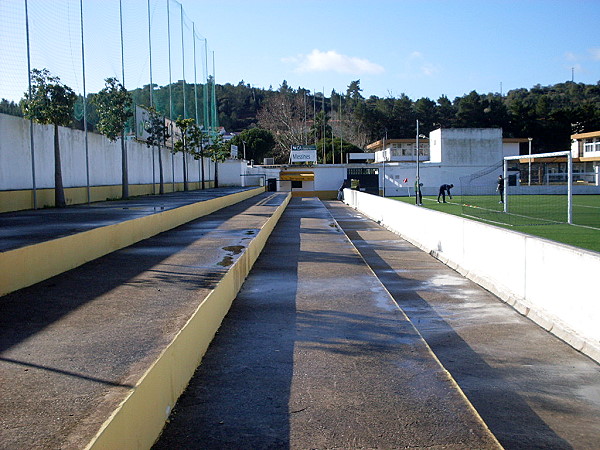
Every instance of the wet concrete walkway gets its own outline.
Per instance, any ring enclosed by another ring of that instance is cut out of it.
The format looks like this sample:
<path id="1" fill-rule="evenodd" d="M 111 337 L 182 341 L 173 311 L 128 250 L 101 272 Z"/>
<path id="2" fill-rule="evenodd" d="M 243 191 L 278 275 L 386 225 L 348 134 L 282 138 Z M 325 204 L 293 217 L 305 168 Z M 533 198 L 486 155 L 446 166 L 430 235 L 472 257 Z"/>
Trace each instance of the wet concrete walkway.
<path id="1" fill-rule="evenodd" d="M 96 260 L 32 286 L 0 297 L 0 449 L 62 448 L 83 448 L 187 321 L 194 311 L 285 198 L 285 194 L 264 193 Z"/>
<path id="2" fill-rule="evenodd" d="M 497 442 L 417 331 L 399 308 L 318 199 L 294 198 L 284 213 L 237 298 L 190 385 L 179 401 L 155 449 L 192 448 L 204 449 L 329 448 L 498 448 Z"/>
<path id="3" fill-rule="evenodd" d="M 156 448 L 390 448 L 423 447 L 467 449 L 487 448 L 546 448 L 596 449 L 600 440 L 600 366 L 523 317 L 484 290 L 421 251 L 341 203 L 295 198 L 284 213 L 186 392 L 182 395 Z M 101 424 L 181 326 L 199 301 L 223 275 L 227 265 L 281 202 L 283 195 L 265 193 L 182 226 L 0 299 L 0 449 L 83 448 Z M 125 216 L 153 210 L 161 205 L 139 204 L 133 208 L 111 204 Z M 78 232 L 73 220 L 63 220 L 67 233 Z M 0 220 L 30 213 L 0 214 Z"/>
<path id="4" fill-rule="evenodd" d="M 541 448 L 564 449 L 600 449 L 600 366 L 520 314 L 493 295 L 399 237 L 340 202 L 326 202 L 327 207 L 364 258 L 458 384 L 499 441 L 506 449 Z"/>
<path id="5" fill-rule="evenodd" d="M 34 210 L 19 211 L 0 214 L 0 252 L 5 251 L 86 231 L 91 229 L 114 224 L 161 212 L 179 207 L 209 200 L 247 190 L 252 188 L 228 187 L 222 188 L 170 193 L 162 195 L 137 197 L 127 200 L 109 201 L 92 203 L 88 205 L 77 205 L 64 208 L 50 208 Z"/>

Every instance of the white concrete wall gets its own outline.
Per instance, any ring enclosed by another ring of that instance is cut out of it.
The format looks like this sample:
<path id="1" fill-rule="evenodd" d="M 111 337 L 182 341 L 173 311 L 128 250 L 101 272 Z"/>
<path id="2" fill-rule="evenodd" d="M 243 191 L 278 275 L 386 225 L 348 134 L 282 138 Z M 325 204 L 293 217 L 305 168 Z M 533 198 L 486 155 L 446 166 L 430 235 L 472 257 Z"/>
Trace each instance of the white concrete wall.
<path id="1" fill-rule="evenodd" d="M 246 180 L 247 177 L 241 176 L 246 173 L 246 168 L 247 164 L 246 161 L 235 159 L 229 159 L 219 164 L 218 168 L 219 174 L 219 186 L 235 186 L 258 185 L 256 178 L 253 183 L 252 180 Z"/>
<path id="2" fill-rule="evenodd" d="M 344 198 L 346 203 L 387 227 L 481 285 L 548 330 L 579 350 L 600 362 L 600 305 L 597 288 L 592 282 L 600 271 L 600 254 L 557 243 L 547 240 L 396 201 L 346 189 Z"/>
<path id="3" fill-rule="evenodd" d="M 14 190 L 31 189 L 33 185 L 30 142 L 30 121 L 0 113 L 0 190 Z M 88 149 L 90 173 L 90 186 L 117 185 L 121 183 L 121 144 L 119 140 L 111 142 L 103 136 L 95 133 L 88 133 Z M 64 187 L 80 187 L 87 185 L 85 149 L 85 132 L 63 127 L 59 127 L 59 139 Z M 54 188 L 54 131 L 53 126 L 34 124 L 35 175 L 37 188 Z M 127 140 L 128 166 L 129 184 L 151 184 L 153 180 L 153 164 L 155 181 L 159 182 L 157 150 L 150 149 L 143 143 Z M 181 153 L 172 156 L 168 149 L 162 148 L 164 182 L 179 182 L 183 182 L 183 159 Z M 200 180 L 200 162 L 188 156 L 188 180 L 191 182 Z M 205 181 L 212 180 L 214 176 L 214 165 L 205 157 Z"/>
<path id="4" fill-rule="evenodd" d="M 430 132 L 430 162 L 442 162 L 447 166 L 490 165 L 502 160 L 503 156 L 502 129 L 498 128 L 453 128 L 440 129 Z"/>
<path id="5" fill-rule="evenodd" d="M 309 167 L 294 167 L 294 166 L 270 168 L 266 167 L 248 167 L 245 172 L 250 175 L 263 176 L 267 179 L 272 178 L 279 180 L 280 171 L 284 171 L 313 172 L 315 176 L 314 182 L 303 182 L 303 188 L 294 188 L 294 192 L 301 191 L 337 191 L 346 177 L 347 169 L 346 165 L 320 165 Z M 278 183 L 278 190 L 285 191 L 289 191 L 292 183 L 288 181 L 282 181 Z"/>

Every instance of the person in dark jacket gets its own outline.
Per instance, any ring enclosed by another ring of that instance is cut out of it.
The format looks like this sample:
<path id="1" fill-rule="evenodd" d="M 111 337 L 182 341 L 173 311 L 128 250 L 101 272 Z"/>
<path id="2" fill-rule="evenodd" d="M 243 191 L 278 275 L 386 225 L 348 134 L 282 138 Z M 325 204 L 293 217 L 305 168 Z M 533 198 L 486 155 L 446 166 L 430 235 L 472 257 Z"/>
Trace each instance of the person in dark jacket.
<path id="1" fill-rule="evenodd" d="M 452 184 L 442 184 L 439 189 L 438 198 L 437 200 L 439 204 L 440 202 L 440 197 L 442 197 L 443 201 L 443 203 L 446 203 L 446 194 L 448 195 L 450 199 L 452 199 L 452 195 L 451 194 L 450 189 L 454 187 L 454 185 Z"/>
<path id="2" fill-rule="evenodd" d="M 504 180 L 501 174 L 498 176 L 497 187 L 497 192 L 498 190 L 500 196 L 500 200 L 499 203 L 503 203 L 504 197 Z"/>

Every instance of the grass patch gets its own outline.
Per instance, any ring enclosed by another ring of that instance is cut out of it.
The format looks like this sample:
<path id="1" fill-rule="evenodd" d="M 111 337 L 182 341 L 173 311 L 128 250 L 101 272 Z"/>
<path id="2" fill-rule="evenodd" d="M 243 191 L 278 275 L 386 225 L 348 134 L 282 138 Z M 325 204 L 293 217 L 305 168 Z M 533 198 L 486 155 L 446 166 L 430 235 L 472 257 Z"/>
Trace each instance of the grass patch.
<path id="1" fill-rule="evenodd" d="M 498 196 L 478 196 L 474 198 L 456 196 L 451 200 L 447 199 L 448 203 L 437 203 L 437 197 L 424 197 L 422 207 L 451 214 L 469 219 L 555 241 L 584 249 L 600 252 L 600 196 L 594 195 L 582 195 L 573 197 L 573 225 L 566 224 L 566 201 L 560 196 L 541 196 L 515 196 L 510 199 L 509 212 L 512 208 L 513 214 L 507 214 L 503 212 L 503 205 L 498 203 Z M 389 197 L 393 199 L 414 205 L 414 197 Z"/>

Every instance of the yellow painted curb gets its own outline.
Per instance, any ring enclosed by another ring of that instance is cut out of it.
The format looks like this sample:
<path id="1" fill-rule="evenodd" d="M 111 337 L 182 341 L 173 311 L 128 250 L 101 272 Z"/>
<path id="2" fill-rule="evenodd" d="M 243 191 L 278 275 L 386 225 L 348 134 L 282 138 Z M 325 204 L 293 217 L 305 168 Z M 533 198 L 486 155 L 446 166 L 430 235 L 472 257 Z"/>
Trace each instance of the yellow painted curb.
<path id="1" fill-rule="evenodd" d="M 253 189 L 188 205 L 135 219 L 28 246 L 0 253 L 0 296 L 34 284 L 79 266 L 85 263 L 196 219 L 264 192 L 264 187 Z"/>
<path id="2" fill-rule="evenodd" d="M 34 208 L 34 192 L 31 188 L 22 190 L 14 190 L 0 191 L 0 213 L 24 210 L 29 210 Z M 122 194 L 122 185 L 113 185 L 90 186 L 89 191 L 90 197 L 89 202 L 95 202 L 104 201 L 112 199 L 120 199 Z M 88 204 L 88 191 L 87 187 L 65 187 L 65 198 L 67 205 Z M 159 192 L 160 184 L 129 184 L 129 193 L 130 197 L 151 195 L 155 195 Z M 39 188 L 35 191 L 37 208 L 54 207 L 54 188 Z M 184 191 L 184 184 L 181 182 L 165 182 L 163 185 L 165 193 L 180 191 Z M 201 189 L 201 182 L 188 182 L 188 186 L 190 190 L 197 190 Z M 205 181 L 205 187 L 210 188 L 214 187 L 214 181 Z"/>
<path id="3" fill-rule="evenodd" d="M 192 316 L 154 363 L 146 372 L 85 448 L 90 450 L 107 449 L 149 449 L 159 436 L 170 413 L 178 398 L 184 390 L 199 364 L 222 321 L 247 276 L 291 198 L 290 194 L 263 226 L 259 232 L 217 285 L 200 304 Z"/>

